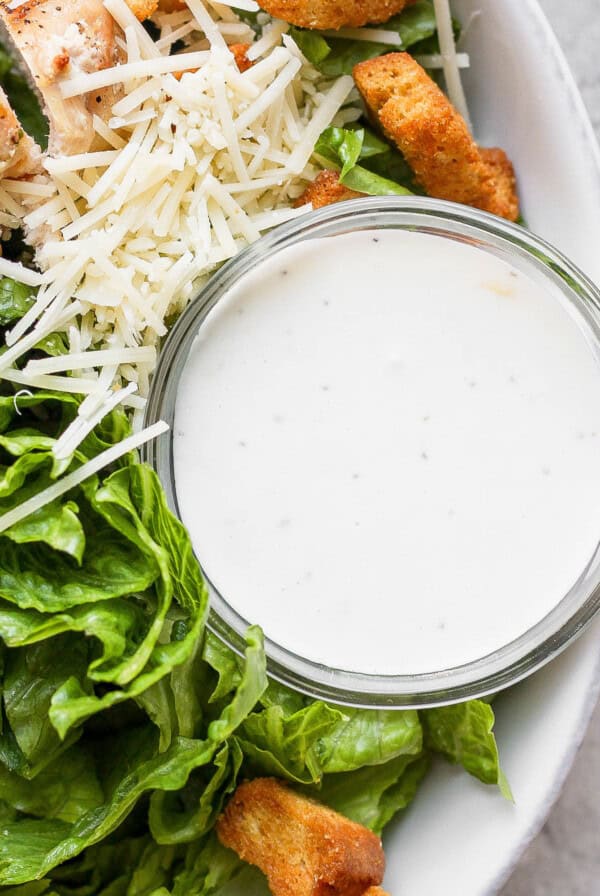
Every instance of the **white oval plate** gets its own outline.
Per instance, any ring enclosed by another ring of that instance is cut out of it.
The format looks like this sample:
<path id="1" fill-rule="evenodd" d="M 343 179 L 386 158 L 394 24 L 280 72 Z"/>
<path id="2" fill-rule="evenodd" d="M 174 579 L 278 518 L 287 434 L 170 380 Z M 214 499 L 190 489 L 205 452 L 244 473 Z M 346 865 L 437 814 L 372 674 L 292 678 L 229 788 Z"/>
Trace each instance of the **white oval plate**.
<path id="1" fill-rule="evenodd" d="M 532 678 L 497 699 L 497 734 L 502 762 L 514 792 L 515 806 L 454 768 L 439 764 L 428 778 L 413 805 L 384 837 L 388 866 L 386 886 L 393 896 L 490 896 L 498 892 L 531 839 L 538 832 L 560 790 L 584 733 L 600 689 L 600 620 L 561 657 Z M 453 0 L 453 10 L 467 29 L 463 48 L 470 53 L 471 67 L 465 75 L 465 86 L 478 140 L 484 145 L 502 145 L 515 162 L 527 225 L 569 255 L 590 276 L 600 283 L 600 155 L 587 114 L 560 48 L 536 0 Z"/>

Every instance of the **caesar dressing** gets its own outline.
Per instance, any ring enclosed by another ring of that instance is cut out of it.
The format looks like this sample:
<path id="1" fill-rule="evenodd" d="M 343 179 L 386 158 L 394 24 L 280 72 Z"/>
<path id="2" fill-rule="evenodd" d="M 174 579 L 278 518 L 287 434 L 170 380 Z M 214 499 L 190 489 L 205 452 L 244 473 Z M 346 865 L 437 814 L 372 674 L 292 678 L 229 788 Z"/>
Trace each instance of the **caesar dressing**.
<path id="1" fill-rule="evenodd" d="M 174 470 L 179 510 L 207 576 L 231 606 L 246 619 L 260 624 L 270 639 L 305 658 L 339 668 L 364 673 L 409 674 L 449 668 L 485 656 L 522 634 L 555 607 L 584 571 L 600 538 L 600 370 L 583 322 L 558 292 L 474 245 L 425 233 L 369 230 L 299 243 L 262 262 L 226 294 L 199 329 L 181 378 L 175 411 Z"/>

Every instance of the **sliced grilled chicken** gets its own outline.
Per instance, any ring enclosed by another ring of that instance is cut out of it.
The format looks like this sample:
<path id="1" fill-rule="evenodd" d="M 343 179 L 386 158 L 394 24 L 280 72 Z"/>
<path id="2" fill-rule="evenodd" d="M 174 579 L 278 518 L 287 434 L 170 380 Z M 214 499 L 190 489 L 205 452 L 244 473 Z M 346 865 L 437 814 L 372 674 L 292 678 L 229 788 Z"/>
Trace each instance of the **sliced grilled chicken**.
<path id="1" fill-rule="evenodd" d="M 0 87 L 0 177 L 9 177 L 16 178 L 31 174 L 38 173 L 41 169 L 41 151 L 35 142 L 25 133 L 12 109 L 4 91 Z"/>
<path id="2" fill-rule="evenodd" d="M 0 25 L 40 97 L 50 125 L 49 150 L 50 155 L 74 154 L 88 151 L 94 142 L 93 114 L 106 115 L 115 100 L 115 90 L 110 88 L 82 96 L 66 99 L 62 97 L 59 86 L 61 79 L 110 67 L 120 60 L 120 52 L 116 42 L 116 29 L 113 19 L 105 9 L 101 0 L 29 0 L 11 9 L 11 3 L 0 0 Z"/>

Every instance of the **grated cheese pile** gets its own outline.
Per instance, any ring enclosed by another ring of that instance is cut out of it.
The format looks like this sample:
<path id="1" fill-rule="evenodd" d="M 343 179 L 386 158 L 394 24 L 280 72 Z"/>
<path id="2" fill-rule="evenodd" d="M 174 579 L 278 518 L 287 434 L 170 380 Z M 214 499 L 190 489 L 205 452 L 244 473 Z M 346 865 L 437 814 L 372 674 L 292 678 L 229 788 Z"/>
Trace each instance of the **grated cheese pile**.
<path id="1" fill-rule="evenodd" d="M 186 9 L 153 18 L 161 33 L 154 42 L 122 0 L 105 0 L 105 5 L 119 26 L 125 62 L 111 69 L 63 80 L 60 87 L 65 98 L 114 84 L 123 88 L 108 120 L 93 119 L 100 148 L 82 155 L 45 159 L 46 174 L 29 181 L 0 181 L 1 224 L 21 222 L 36 250 L 42 275 L 27 272 L 31 285 L 40 285 L 36 303 L 7 336 L 8 350 L 0 357 L 0 376 L 30 387 L 61 389 L 86 395 L 77 417 L 55 450 L 66 457 L 108 410 L 120 401 L 134 409 L 134 425 L 140 425 L 159 340 L 167 333 L 166 320 L 185 306 L 204 277 L 267 229 L 305 212 L 292 204 L 317 172 L 310 160 L 317 137 L 332 122 L 343 124 L 357 114 L 356 107 L 342 109 L 354 88 L 350 77 L 327 81 L 305 60 L 282 22 L 266 22 L 260 37 L 226 4 L 188 0 Z M 60 329 L 68 335 L 69 354 L 29 362 L 22 371 L 12 365 L 47 333 Z M 246 55 L 253 65 L 241 74 L 228 45 L 241 42 L 252 44 Z M 0 272 L 25 279 L 15 265 L 0 260 Z M 184 40 L 186 47 L 169 56 L 174 42 Z M 243 0 L 244 9 L 257 9 L 251 0 Z"/>

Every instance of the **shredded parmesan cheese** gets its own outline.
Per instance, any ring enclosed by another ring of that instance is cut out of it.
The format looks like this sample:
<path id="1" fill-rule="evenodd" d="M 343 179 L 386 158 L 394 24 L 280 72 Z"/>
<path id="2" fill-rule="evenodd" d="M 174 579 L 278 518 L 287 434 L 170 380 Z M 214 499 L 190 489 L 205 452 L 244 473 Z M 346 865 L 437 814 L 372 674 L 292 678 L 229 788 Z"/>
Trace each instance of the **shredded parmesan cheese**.
<path id="1" fill-rule="evenodd" d="M 164 433 L 170 428 L 162 420 L 143 430 L 128 437 L 98 455 L 41 492 L 4 514 L 0 515 L 0 533 L 5 531 L 30 515 L 63 495 L 122 456 Z"/>
<path id="2" fill-rule="evenodd" d="M 105 6 L 114 19 L 125 58 L 111 68 L 60 79 L 59 88 L 65 100 L 116 84 L 122 88 L 107 115 L 92 117 L 97 141 L 90 153 L 44 158 L 46 173 L 29 182 L 0 181 L 0 212 L 22 223 L 35 246 L 42 275 L 0 259 L 0 272 L 40 289 L 35 303 L 7 335 L 7 350 L 0 357 L 0 369 L 13 382 L 88 395 L 57 448 L 58 456 L 67 456 L 117 401 L 134 409 L 134 426 L 140 426 L 159 341 L 167 333 L 167 320 L 182 310 L 212 270 L 269 229 L 306 212 L 292 206 L 318 169 L 310 162 L 316 138 L 334 120 L 353 89 L 352 78 L 326 79 L 307 62 L 287 33 L 287 23 L 270 21 L 257 38 L 228 2 L 188 0 L 185 10 L 153 16 L 161 37 L 154 42 L 123 0 L 105 0 Z M 70 350 L 65 355 L 32 360 L 20 371 L 12 365 L 53 329 L 65 332 Z M 227 44 L 242 40 L 253 41 L 247 53 L 252 66 L 241 73 Z M 259 10 L 253 0 L 243 0 L 234 6 L 252 12 Z M 170 55 L 175 40 L 186 44 L 182 52 Z"/>
<path id="3" fill-rule="evenodd" d="M 34 287 L 39 286 L 42 282 L 42 275 L 26 267 L 20 263 L 12 262 L 0 257 L 0 276 L 11 278 L 26 285 Z"/>
<path id="4" fill-rule="evenodd" d="M 454 36 L 449 0 L 433 0 L 444 74 L 449 99 L 465 120 L 471 131 L 471 123 L 467 103 L 461 79 Z"/>
<path id="5" fill-rule="evenodd" d="M 35 388 L 59 391 L 75 394 L 102 394 L 103 390 L 97 380 L 84 378 L 44 375 L 29 375 L 22 371 L 14 369 L 9 369 L 2 372 L 2 378 L 10 382 L 21 384 Z"/>
<path id="6" fill-rule="evenodd" d="M 138 348 L 111 349 L 88 352 L 83 352 L 30 361 L 25 368 L 25 372 L 30 374 L 55 373 L 61 371 L 71 371 L 77 369 L 88 369 L 92 367 L 98 367 L 110 364 L 143 362 L 154 363 L 156 355 L 154 347 L 147 346 Z"/>
<path id="7" fill-rule="evenodd" d="M 402 40 L 397 31 L 388 30 L 384 28 L 348 28 L 350 27 L 337 30 L 327 30 L 322 32 L 325 37 L 338 38 L 353 40 L 360 40 L 398 47 L 402 47 Z"/>
<path id="8" fill-rule="evenodd" d="M 127 63 L 87 74 L 81 74 L 61 82 L 60 89 L 62 95 L 65 99 L 123 83 L 129 83 L 136 79 L 176 72 L 195 69 L 203 65 L 208 59 L 208 51 L 180 54 L 148 60 L 143 60 Z"/>
<path id="9" fill-rule="evenodd" d="M 81 410 L 85 405 L 85 401 L 80 407 L 80 413 L 62 434 L 53 447 L 53 454 L 58 459 L 65 459 L 72 455 L 77 446 L 95 427 L 106 415 L 120 404 L 138 388 L 134 383 L 130 383 L 128 386 L 110 394 L 96 405 L 94 411 L 86 417 L 81 414 Z"/>
<path id="10" fill-rule="evenodd" d="M 444 69 L 444 59 L 441 54 L 423 54 L 415 57 L 416 61 L 422 66 L 427 69 Z M 455 62 L 459 69 L 464 69 L 469 68 L 470 64 L 469 54 L 462 52 L 464 53 L 456 53 Z"/>

